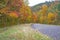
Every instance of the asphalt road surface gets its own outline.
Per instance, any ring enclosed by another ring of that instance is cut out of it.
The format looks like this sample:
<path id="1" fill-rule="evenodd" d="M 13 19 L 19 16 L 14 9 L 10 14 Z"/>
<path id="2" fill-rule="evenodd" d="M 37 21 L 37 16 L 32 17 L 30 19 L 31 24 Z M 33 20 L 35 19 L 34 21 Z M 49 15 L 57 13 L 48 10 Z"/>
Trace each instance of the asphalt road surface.
<path id="1" fill-rule="evenodd" d="M 55 40 L 60 40 L 60 26 L 55 25 L 51 25 L 39 24 L 32 24 L 32 26 L 31 24 L 32 28 L 39 30 L 40 32 L 47 35 Z"/>

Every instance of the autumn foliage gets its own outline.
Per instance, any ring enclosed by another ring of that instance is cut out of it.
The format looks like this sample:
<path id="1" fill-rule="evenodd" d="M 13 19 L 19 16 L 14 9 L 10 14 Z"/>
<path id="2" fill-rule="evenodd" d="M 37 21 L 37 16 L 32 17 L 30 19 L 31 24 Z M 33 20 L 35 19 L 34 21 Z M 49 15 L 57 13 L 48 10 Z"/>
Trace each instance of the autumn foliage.
<path id="1" fill-rule="evenodd" d="M 57 7 L 59 7 L 60 5 L 55 4 L 53 5 L 51 4 L 51 6 L 49 6 L 45 4 L 40 7 L 40 10 L 36 12 L 33 12 L 30 7 L 24 4 L 23 0 L 5 0 L 4 2 L 5 2 L 6 4 L 2 4 L 3 1 L 1 0 L 1 3 L 0 4 L 1 4 L 1 7 L 0 7 L 0 25 L 8 26 L 7 25 L 15 25 L 15 24 L 20 24 L 20 23 L 44 23 L 44 24 L 53 24 L 56 23 L 57 24 L 57 23 L 59 24 L 58 22 L 60 22 L 60 21 L 59 21 L 60 19 L 59 18 L 60 18 L 60 15 L 58 15 L 60 13 L 58 8 Z M 4 7 L 3 5 L 5 5 Z M 54 8 L 54 7 L 56 7 Z M 6 2 L 7 1 L 7 2 Z M 2 6 L 3 6 L 3 7 Z M 56 9 L 55 8 L 56 8 Z"/>

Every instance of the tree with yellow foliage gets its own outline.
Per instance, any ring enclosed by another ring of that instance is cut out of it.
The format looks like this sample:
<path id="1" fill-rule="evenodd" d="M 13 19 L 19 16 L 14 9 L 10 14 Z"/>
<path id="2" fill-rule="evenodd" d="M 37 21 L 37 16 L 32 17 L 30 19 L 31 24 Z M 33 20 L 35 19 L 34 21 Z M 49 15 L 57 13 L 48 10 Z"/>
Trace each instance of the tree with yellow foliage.
<path id="1" fill-rule="evenodd" d="M 49 24 L 51 24 L 55 22 L 55 14 L 51 12 L 49 12 L 47 18 Z"/>
<path id="2" fill-rule="evenodd" d="M 20 8 L 19 13 L 20 11 L 20 15 L 23 15 L 24 21 L 27 22 L 31 22 L 32 17 L 31 19 L 32 13 L 32 12 L 29 6 L 24 5 Z M 21 16 L 19 17 L 21 18 Z M 21 20 L 22 19 L 20 19 L 20 20 Z"/>
<path id="3" fill-rule="evenodd" d="M 41 8 L 42 15 L 46 15 L 48 10 L 48 6 L 44 4 L 43 6 L 42 4 L 42 10 Z"/>
<path id="4" fill-rule="evenodd" d="M 48 6 L 44 4 L 44 5 L 41 6 L 41 9 L 38 13 L 39 17 L 38 15 L 40 23 L 45 23 L 47 19 L 45 18 L 47 18 Z"/>
<path id="5" fill-rule="evenodd" d="M 47 17 L 48 16 L 40 16 L 39 18 L 39 22 L 42 23 L 46 23 Z"/>

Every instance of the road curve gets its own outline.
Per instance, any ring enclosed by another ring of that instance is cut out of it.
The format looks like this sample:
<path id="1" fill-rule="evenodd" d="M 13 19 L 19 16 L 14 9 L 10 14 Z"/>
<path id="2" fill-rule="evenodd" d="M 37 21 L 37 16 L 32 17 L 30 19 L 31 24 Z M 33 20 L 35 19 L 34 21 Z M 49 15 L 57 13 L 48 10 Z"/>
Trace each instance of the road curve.
<path id="1" fill-rule="evenodd" d="M 60 26 L 55 25 L 51 25 L 39 24 L 32 24 L 32 26 L 31 24 L 32 28 L 39 30 L 40 32 L 47 35 L 51 37 L 55 40 L 60 40 Z"/>

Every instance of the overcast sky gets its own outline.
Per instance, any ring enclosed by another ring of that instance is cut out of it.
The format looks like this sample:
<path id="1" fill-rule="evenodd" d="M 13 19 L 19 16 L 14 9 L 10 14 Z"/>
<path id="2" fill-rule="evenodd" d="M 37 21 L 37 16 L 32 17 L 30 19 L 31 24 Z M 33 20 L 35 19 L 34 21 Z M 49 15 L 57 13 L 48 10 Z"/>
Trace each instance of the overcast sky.
<path id="1" fill-rule="evenodd" d="M 29 6 L 33 6 L 40 3 L 47 1 L 52 1 L 50 0 L 29 0 Z"/>

